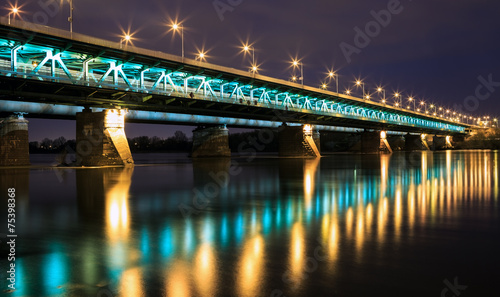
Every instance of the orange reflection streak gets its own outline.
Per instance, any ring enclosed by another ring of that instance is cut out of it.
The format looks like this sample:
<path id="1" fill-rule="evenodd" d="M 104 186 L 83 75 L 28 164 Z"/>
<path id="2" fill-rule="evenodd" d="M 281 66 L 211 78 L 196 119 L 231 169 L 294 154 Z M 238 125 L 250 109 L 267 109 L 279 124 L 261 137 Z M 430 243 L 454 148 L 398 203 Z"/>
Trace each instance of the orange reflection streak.
<path id="1" fill-rule="evenodd" d="M 378 220 L 377 224 L 378 232 L 378 240 L 381 245 L 384 241 L 384 234 L 386 221 L 387 209 L 387 199 L 386 197 L 379 201 L 378 216 Z"/>
<path id="2" fill-rule="evenodd" d="M 356 235 L 356 239 L 355 237 L 357 251 L 361 253 L 364 240 L 364 221 L 363 206 L 359 204 L 357 212 Z"/>
<path id="3" fill-rule="evenodd" d="M 142 273 L 140 267 L 136 267 L 127 270 L 123 272 L 120 281 L 120 288 L 121 296 L 126 297 L 130 297 L 145 296 L 143 290 L 142 285 Z"/>
<path id="4" fill-rule="evenodd" d="M 118 240 L 127 239 L 129 232 L 129 221 L 128 198 L 132 175 L 133 167 L 126 167 L 118 170 L 122 170 L 119 173 L 111 172 L 113 174 L 112 178 L 116 178 L 116 182 L 106 193 L 106 206 L 107 228 L 107 234 L 111 242 L 115 242 Z M 103 181 L 105 185 L 110 182 L 105 174 Z"/>
<path id="5" fill-rule="evenodd" d="M 300 222 L 296 222 L 292 228 L 289 258 L 290 273 L 289 277 L 293 287 L 299 286 L 302 280 L 302 274 L 304 270 L 305 247 L 304 240 L 304 232 L 303 227 Z"/>
<path id="6" fill-rule="evenodd" d="M 388 170 L 390 157 L 386 155 L 381 155 L 381 176 L 380 193 L 379 197 L 383 197 L 386 195 L 388 178 Z"/>
<path id="7" fill-rule="evenodd" d="M 197 253 L 195 257 L 194 277 L 198 292 L 200 296 L 216 296 L 217 270 L 217 263 L 214 251 L 212 246 L 207 243 L 200 245 Z"/>
<path id="8" fill-rule="evenodd" d="M 402 215 L 402 211 L 401 206 L 402 208 L 401 187 L 400 183 L 397 187 L 396 191 L 394 210 L 395 208 L 394 224 L 395 232 L 395 241 L 398 242 L 400 238 L 401 229 Z"/>
<path id="9" fill-rule="evenodd" d="M 346 235 L 347 239 L 351 239 L 352 232 L 353 216 L 353 211 L 351 207 L 349 207 L 347 211 L 346 220 Z"/>
<path id="10" fill-rule="evenodd" d="M 264 241 L 262 235 L 259 234 L 246 241 L 243 247 L 242 257 L 240 261 L 237 279 L 237 284 L 238 296 L 259 296 L 264 278 Z"/>
<path id="11" fill-rule="evenodd" d="M 493 164 L 494 164 L 493 168 L 494 176 L 494 198 L 496 203 L 498 202 L 499 190 L 499 184 L 498 179 L 499 181 L 498 174 L 499 169 L 498 166 L 498 150 L 494 155 L 494 160 Z"/>
<path id="12" fill-rule="evenodd" d="M 304 165 L 304 194 L 306 205 L 306 210 L 310 209 L 315 187 L 315 179 L 317 168 L 319 164 L 320 160 L 320 158 L 316 158 L 314 159 L 306 159 Z"/>
<path id="13" fill-rule="evenodd" d="M 188 297 L 192 295 L 190 290 L 189 275 L 189 269 L 186 263 L 177 259 L 172 265 L 172 266 L 168 271 L 170 272 L 167 276 L 166 288 L 167 296 L 184 297 Z"/>
<path id="14" fill-rule="evenodd" d="M 366 208 L 366 232 L 369 233 L 370 233 L 373 227 L 372 223 L 373 217 L 373 208 L 372 203 L 368 203 L 367 207 Z"/>
<path id="15" fill-rule="evenodd" d="M 415 186 L 413 183 L 409 185 L 408 196 L 408 212 L 409 228 L 410 232 L 414 232 L 413 228 L 415 219 Z"/>

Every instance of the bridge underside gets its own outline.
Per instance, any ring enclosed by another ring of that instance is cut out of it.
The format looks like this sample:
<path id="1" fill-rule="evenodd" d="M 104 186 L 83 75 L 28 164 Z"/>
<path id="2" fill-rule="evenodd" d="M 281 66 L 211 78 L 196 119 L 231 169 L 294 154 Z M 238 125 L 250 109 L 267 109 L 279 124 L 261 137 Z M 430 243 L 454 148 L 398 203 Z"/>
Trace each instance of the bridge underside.
<path id="1" fill-rule="evenodd" d="M 421 133 L 431 133 L 440 132 L 434 129 L 417 126 L 405 126 L 388 122 L 371 121 L 367 118 L 354 118 L 340 115 L 328 116 L 301 111 L 270 109 L 269 107 L 250 103 L 242 104 L 236 104 L 229 102 L 208 101 L 191 98 L 153 94 L 148 95 L 146 102 L 142 95 L 132 92 L 120 91 L 108 88 L 96 88 L 79 85 L 41 81 L 27 81 L 22 78 L 0 76 L 0 100 L 89 107 L 106 108 L 120 107 L 135 110 L 209 116 L 216 117 L 235 118 L 303 124 L 356 128 Z M 30 113 L 30 117 L 48 117 L 43 114 Z M 57 115 L 62 118 L 74 118 L 74 115 Z M 204 123 L 185 122 L 181 124 L 195 125 Z M 134 122 L 147 122 L 148 120 L 135 119 Z M 2 110 L 2 102 L 0 101 L 0 117 Z M 461 132 L 449 132 L 453 134 L 464 134 Z"/>

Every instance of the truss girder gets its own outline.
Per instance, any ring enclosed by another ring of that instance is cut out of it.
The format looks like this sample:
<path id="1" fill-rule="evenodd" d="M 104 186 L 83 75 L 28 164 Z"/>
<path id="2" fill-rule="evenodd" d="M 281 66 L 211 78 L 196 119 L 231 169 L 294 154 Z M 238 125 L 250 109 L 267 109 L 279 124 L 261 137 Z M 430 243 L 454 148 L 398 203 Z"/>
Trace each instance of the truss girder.
<path id="1" fill-rule="evenodd" d="M 223 75 L 207 75 L 192 73 L 179 67 L 165 68 L 145 65 L 108 57 L 104 58 L 86 53 L 73 52 L 44 46 L 27 44 L 20 45 L 4 39 L 0 38 L 0 45 L 6 45 L 10 50 L 0 51 L 0 75 L 9 76 L 13 74 L 29 79 L 84 85 L 94 87 L 112 86 L 115 90 L 147 94 L 151 93 L 169 96 L 175 96 L 208 101 L 216 100 L 233 104 L 254 104 L 264 108 L 275 109 L 285 109 L 289 111 L 302 112 L 324 117 L 350 118 L 367 121 L 462 133 L 466 130 L 464 126 L 431 117 L 417 116 L 399 111 L 368 104 L 361 104 L 357 101 L 336 97 L 318 93 L 318 97 L 311 96 L 312 93 L 295 93 L 288 88 L 286 93 L 275 88 L 249 85 L 236 80 L 222 79 Z"/>

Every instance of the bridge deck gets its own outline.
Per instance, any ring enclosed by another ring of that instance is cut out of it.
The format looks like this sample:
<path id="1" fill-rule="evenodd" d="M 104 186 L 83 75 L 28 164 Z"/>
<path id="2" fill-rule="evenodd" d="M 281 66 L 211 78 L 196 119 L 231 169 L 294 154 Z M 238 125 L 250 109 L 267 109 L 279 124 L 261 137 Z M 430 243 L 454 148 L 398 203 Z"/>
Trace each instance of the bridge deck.
<path id="1" fill-rule="evenodd" d="M 14 20 L 9 27 L 6 18 L 0 18 L 0 99 L 81 106 L 110 107 L 119 106 L 136 110 L 155 111 L 225 117 L 348 127 L 431 133 L 439 131 L 451 133 L 464 133 L 469 125 L 357 98 L 226 67 L 125 45 L 121 48 L 120 44 L 52 28 Z"/>

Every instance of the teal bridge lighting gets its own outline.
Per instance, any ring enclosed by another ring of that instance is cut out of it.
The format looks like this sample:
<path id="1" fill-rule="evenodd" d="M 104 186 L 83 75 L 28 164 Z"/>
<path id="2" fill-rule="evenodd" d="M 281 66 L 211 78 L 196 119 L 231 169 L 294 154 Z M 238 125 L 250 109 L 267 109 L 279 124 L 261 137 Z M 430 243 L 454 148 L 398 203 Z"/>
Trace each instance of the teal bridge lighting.
<path id="1" fill-rule="evenodd" d="M 0 18 L 0 83 L 4 85 L 0 93 L 0 113 L 3 100 L 108 108 L 118 107 L 153 112 L 167 112 L 221 117 L 240 118 L 296 123 L 410 132 L 429 132 L 464 133 L 470 125 L 345 95 L 318 89 L 265 76 L 185 58 L 100 39 L 16 20 L 8 26 L 6 18 Z"/>

